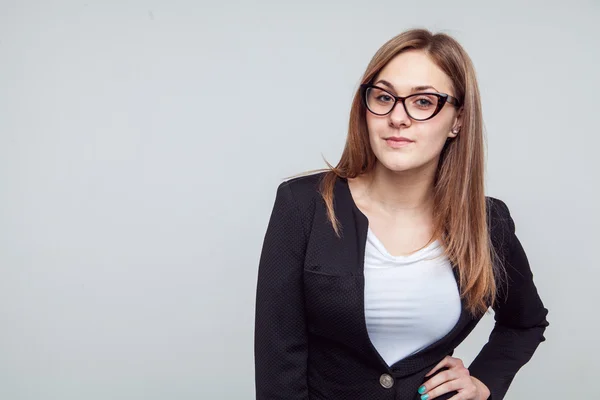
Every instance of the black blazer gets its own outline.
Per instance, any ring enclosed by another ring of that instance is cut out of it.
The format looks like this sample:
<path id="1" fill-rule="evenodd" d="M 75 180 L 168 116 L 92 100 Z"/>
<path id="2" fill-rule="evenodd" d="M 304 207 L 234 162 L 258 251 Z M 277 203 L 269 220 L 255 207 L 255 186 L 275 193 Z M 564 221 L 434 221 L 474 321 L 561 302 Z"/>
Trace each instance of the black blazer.
<path id="1" fill-rule="evenodd" d="M 420 400 L 417 389 L 425 380 L 424 375 L 461 343 L 477 324 L 482 316 L 473 316 L 466 310 L 464 299 L 461 315 L 455 327 L 439 341 L 389 367 L 373 346 L 367 333 L 364 309 L 364 280 L 363 269 L 368 220 L 355 204 L 346 179 L 337 178 L 334 191 L 335 212 L 342 228 L 342 238 L 337 237 L 327 219 L 325 204 L 317 191 L 324 172 L 292 179 L 279 185 L 264 240 L 259 264 L 256 300 L 254 344 L 256 400 Z M 495 326 L 487 342 L 469 368 L 471 375 L 481 380 L 491 391 L 491 399 L 499 400 L 503 398 L 516 373 L 530 358 L 544 337 L 547 313 L 537 292 L 525 252 L 515 234 L 514 223 L 504 202 L 487 196 L 488 224 L 494 248 L 506 261 L 507 285 L 501 286 L 499 300 L 495 308 Z M 449 399 L 455 392 L 437 398 Z"/>

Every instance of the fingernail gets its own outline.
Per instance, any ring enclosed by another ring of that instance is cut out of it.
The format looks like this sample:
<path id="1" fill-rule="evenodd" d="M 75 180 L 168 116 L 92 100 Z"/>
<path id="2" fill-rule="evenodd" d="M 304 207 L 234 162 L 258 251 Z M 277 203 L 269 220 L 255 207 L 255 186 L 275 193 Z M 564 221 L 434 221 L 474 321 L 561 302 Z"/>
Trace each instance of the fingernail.
<path id="1" fill-rule="evenodd" d="M 423 394 L 426 390 L 425 386 L 423 384 L 422 386 L 418 388 L 418 392 L 419 394 Z"/>
<path id="2" fill-rule="evenodd" d="M 427 394 L 425 394 L 421 396 L 421 400 L 427 400 L 429 397 L 429 395 Z"/>

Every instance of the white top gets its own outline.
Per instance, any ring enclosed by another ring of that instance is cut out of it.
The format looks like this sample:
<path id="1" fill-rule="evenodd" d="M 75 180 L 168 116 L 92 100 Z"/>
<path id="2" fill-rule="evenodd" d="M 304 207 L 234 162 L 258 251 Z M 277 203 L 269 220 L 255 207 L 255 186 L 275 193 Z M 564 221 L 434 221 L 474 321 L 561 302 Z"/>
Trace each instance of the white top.
<path id="1" fill-rule="evenodd" d="M 368 334 L 374 346 L 389 366 L 439 340 L 452 330 L 458 321 L 461 311 L 461 302 L 457 284 L 449 261 L 443 252 L 440 242 L 436 240 L 426 247 L 406 256 L 391 256 L 369 227 L 365 251 L 365 315 Z"/>

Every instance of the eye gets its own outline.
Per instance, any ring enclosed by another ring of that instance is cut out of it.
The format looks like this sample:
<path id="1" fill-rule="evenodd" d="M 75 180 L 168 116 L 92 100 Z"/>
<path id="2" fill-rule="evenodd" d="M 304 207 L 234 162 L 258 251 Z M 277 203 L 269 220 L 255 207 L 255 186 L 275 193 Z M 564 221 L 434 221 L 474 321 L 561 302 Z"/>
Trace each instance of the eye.
<path id="1" fill-rule="evenodd" d="M 430 95 L 419 95 L 421 96 L 416 97 L 411 101 L 411 105 L 420 109 L 429 109 L 433 107 L 437 106 L 438 100 L 436 96 Z"/>
<path id="2" fill-rule="evenodd" d="M 391 96 L 384 94 L 382 94 L 378 96 L 375 98 L 379 101 L 384 102 L 389 102 L 393 101 L 393 98 Z"/>
<path id="3" fill-rule="evenodd" d="M 370 88 L 367 94 L 368 99 L 375 103 L 383 105 L 388 105 L 394 103 L 395 99 L 391 94 L 385 91 L 378 88 Z"/>

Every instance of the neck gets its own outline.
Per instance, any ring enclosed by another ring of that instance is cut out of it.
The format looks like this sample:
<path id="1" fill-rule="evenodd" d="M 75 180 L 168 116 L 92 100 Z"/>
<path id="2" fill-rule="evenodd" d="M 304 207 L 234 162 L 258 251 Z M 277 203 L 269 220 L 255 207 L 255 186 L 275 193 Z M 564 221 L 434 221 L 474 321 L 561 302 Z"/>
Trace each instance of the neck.
<path id="1" fill-rule="evenodd" d="M 426 165 L 420 168 L 407 171 L 396 172 L 388 169 L 378 162 L 367 178 L 366 193 L 372 200 L 378 204 L 381 209 L 389 213 L 405 212 L 407 211 L 418 214 L 425 213 L 431 213 L 433 204 L 433 186 L 436 169 L 436 164 Z"/>

